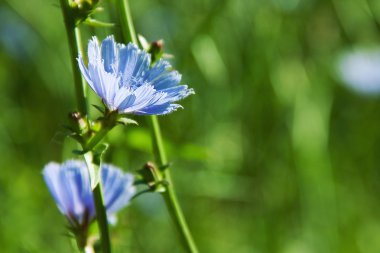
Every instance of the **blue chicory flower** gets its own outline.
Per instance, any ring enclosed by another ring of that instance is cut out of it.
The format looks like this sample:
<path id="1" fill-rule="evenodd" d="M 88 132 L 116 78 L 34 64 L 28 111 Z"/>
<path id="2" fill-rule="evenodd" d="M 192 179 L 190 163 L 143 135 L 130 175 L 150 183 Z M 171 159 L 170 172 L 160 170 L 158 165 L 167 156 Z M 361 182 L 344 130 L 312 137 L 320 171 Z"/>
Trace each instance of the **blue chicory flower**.
<path id="1" fill-rule="evenodd" d="M 43 177 L 61 213 L 65 215 L 73 227 L 88 225 L 95 217 L 95 209 L 90 181 L 90 178 L 86 164 L 82 161 L 73 160 L 69 160 L 61 164 L 53 162 L 46 165 L 43 170 Z M 135 191 L 133 184 L 133 175 L 123 172 L 113 165 L 103 164 L 100 170 L 103 189 L 104 202 L 109 220 L 114 220 L 114 214 L 119 210 L 128 204 Z"/>
<path id="2" fill-rule="evenodd" d="M 100 44 L 95 36 L 89 41 L 88 48 L 88 69 L 85 65 L 81 54 L 78 58 L 79 67 L 84 77 L 93 91 L 101 98 L 108 108 L 112 111 L 116 110 L 120 113 L 131 113 L 139 115 L 160 115 L 167 114 L 181 107 L 180 105 L 173 103 L 194 93 L 195 92 L 186 85 L 178 85 L 181 79 L 181 75 L 176 71 L 172 70 L 171 65 L 166 61 L 161 59 L 152 66 L 150 54 L 138 48 L 135 44 L 130 43 L 127 45 L 115 43 L 113 36 L 109 36 Z"/>

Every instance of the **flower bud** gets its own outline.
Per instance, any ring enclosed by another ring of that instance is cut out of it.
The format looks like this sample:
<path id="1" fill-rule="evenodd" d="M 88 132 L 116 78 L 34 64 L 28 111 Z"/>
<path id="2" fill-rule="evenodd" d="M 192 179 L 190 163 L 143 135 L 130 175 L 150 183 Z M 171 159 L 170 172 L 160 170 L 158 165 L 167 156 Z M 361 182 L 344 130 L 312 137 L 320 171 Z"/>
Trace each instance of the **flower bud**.
<path id="1" fill-rule="evenodd" d="M 143 167 L 143 168 L 138 171 L 139 173 L 142 177 L 144 181 L 152 191 L 158 192 L 162 192 L 166 190 L 165 189 L 162 184 L 164 182 L 162 174 L 160 170 L 151 162 L 147 162 Z"/>
<path id="2" fill-rule="evenodd" d="M 81 112 L 72 112 L 68 114 L 72 128 L 73 131 L 79 134 L 81 134 L 87 131 L 88 130 L 88 126 L 87 122 L 82 116 L 80 113 Z"/>
<path id="3" fill-rule="evenodd" d="M 79 9 L 93 9 L 94 5 L 95 5 L 100 1 L 96 0 L 73 0 L 71 5 L 73 8 L 77 7 Z"/>
<path id="4" fill-rule="evenodd" d="M 152 65 L 154 63 L 162 57 L 164 50 L 164 42 L 163 40 L 159 40 L 151 43 L 148 51 L 151 55 L 151 61 Z"/>

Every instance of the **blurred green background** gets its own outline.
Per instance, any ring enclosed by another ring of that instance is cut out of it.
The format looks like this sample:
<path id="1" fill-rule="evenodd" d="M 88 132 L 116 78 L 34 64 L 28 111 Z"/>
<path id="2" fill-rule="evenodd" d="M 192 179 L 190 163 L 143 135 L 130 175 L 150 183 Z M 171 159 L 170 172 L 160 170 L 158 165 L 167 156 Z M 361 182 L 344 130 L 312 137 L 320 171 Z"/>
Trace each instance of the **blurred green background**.
<path id="1" fill-rule="evenodd" d="M 165 39 L 166 52 L 176 55 L 173 64 L 183 75 L 183 82 L 194 88 L 197 94 L 181 102 L 185 109 L 160 118 L 170 160 L 174 163 L 172 170 L 180 201 L 201 253 L 257 253 L 261 252 L 296 253 L 376 253 L 380 251 L 380 97 L 374 93 L 367 95 L 345 87 L 336 72 L 339 56 L 356 48 L 377 49 L 380 41 L 380 2 L 373 0 L 195 0 L 191 1 L 147 0 L 132 0 L 131 5 L 137 31 L 149 40 Z M 0 0 L 0 252 L 71 252 L 70 242 L 65 235 L 65 219 L 59 212 L 42 179 L 41 170 L 46 163 L 75 157 L 69 152 L 74 144 L 65 138 L 62 126 L 67 120 L 67 113 L 75 109 L 74 93 L 68 47 L 58 0 Z M 119 223 L 112 231 L 115 252 L 183 252 L 161 197 L 155 194 L 147 194 L 137 199 L 119 214 Z M 147 161 L 153 159 L 148 121 L 142 117 L 134 117 L 141 125 L 115 128 L 107 139 L 112 145 L 105 159 L 131 172 L 138 169 Z M 94 17 L 104 21 L 114 21 L 117 25 L 113 29 L 83 27 L 83 42 L 95 33 L 101 39 L 111 33 L 120 39 L 116 2 L 104 0 L 102 5 L 106 11 Z M 91 103 L 100 103 L 91 92 Z"/>

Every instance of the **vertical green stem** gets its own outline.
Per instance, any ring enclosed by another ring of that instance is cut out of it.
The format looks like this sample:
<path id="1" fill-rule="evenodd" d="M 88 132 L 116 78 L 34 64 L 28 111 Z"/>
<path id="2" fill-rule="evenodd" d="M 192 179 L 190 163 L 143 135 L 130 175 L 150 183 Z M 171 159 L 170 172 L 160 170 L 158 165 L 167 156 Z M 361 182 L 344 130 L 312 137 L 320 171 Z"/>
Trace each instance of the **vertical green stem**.
<path id="1" fill-rule="evenodd" d="M 119 0 L 120 6 L 120 15 L 121 23 L 123 27 L 122 32 L 124 37 L 126 41 L 131 41 L 137 45 L 138 45 L 138 42 L 135 30 L 133 23 L 132 17 L 128 0 Z"/>
<path id="2" fill-rule="evenodd" d="M 80 249 L 78 246 L 77 242 L 75 238 L 71 238 L 70 240 L 71 244 L 71 248 L 74 253 L 84 253 L 84 249 Z"/>
<path id="3" fill-rule="evenodd" d="M 198 251 L 191 234 L 176 196 L 174 187 L 173 183 L 171 179 L 170 170 L 166 169 L 164 173 L 164 177 L 168 183 L 165 187 L 166 191 L 162 193 L 167 207 L 179 233 L 182 242 L 187 251 L 193 253 L 197 253 Z M 154 154 L 160 166 L 166 165 L 168 161 L 166 156 L 159 124 L 158 120 L 156 116 L 151 116 L 152 129 L 153 133 L 153 142 Z M 128 39 L 137 45 L 138 43 L 134 27 L 129 5 L 128 0 L 120 0 L 121 20 L 123 31 L 128 31 L 127 35 L 124 35 L 126 39 Z"/>
<path id="4" fill-rule="evenodd" d="M 170 170 L 166 169 L 164 172 L 164 178 L 169 184 L 165 185 L 166 191 L 162 193 L 166 204 L 172 218 L 175 222 L 177 229 L 180 233 L 180 237 L 188 252 L 194 253 L 198 252 L 196 245 L 193 239 L 180 206 L 177 199 L 174 186 L 171 177 Z M 153 133 L 153 147 L 155 156 L 160 166 L 166 165 L 168 163 L 163 143 L 160 127 L 158 120 L 156 116 L 151 116 L 151 120 Z"/>
<path id="5" fill-rule="evenodd" d="M 88 115 L 87 114 L 87 106 L 85 92 L 85 82 L 79 70 L 78 65 L 76 59 L 81 51 L 81 41 L 80 30 L 76 26 L 75 22 L 70 15 L 70 7 L 67 0 L 60 0 L 61 6 L 62 11 L 64 19 L 67 36 L 68 40 L 72 66 L 77 104 L 79 112 L 84 116 Z"/>
<path id="6" fill-rule="evenodd" d="M 101 233 L 101 237 L 102 241 L 101 240 L 102 252 L 105 253 L 110 253 L 111 251 L 111 243 L 109 239 L 109 234 L 107 216 L 105 211 L 106 207 L 104 206 L 104 202 L 102 192 L 102 184 L 99 182 L 95 187 L 93 190 L 93 195 L 94 199 L 97 218 L 99 229 Z"/>
<path id="7" fill-rule="evenodd" d="M 60 0 L 61 7 L 65 25 L 70 51 L 71 60 L 73 71 L 74 80 L 76 95 L 78 109 L 83 116 L 87 116 L 87 105 L 85 93 L 85 82 L 79 70 L 76 59 L 81 51 L 81 41 L 80 30 L 76 25 L 76 21 L 71 14 L 71 8 L 69 4 L 68 0 Z M 95 204 L 97 221 L 100 232 L 101 237 L 102 253 L 111 253 L 111 248 L 106 211 L 103 200 L 101 182 L 99 182 L 93 190 L 93 196 Z M 98 173 L 100 164 L 94 164 L 92 160 L 86 159 L 87 165 L 89 168 L 89 170 L 94 169 L 95 166 L 99 166 L 94 170 Z M 87 154 L 92 157 L 92 153 L 90 152 Z"/>
<path id="8" fill-rule="evenodd" d="M 93 197 L 95 206 L 96 216 L 97 221 L 101 239 L 101 243 L 102 253 L 111 253 L 111 245 L 107 219 L 106 208 L 104 204 L 102 185 L 100 178 L 100 164 L 96 163 L 92 152 L 89 152 L 84 155 L 87 166 L 89 170 L 90 175 L 92 174 L 91 180 L 95 180 L 96 184 L 93 189 Z"/>

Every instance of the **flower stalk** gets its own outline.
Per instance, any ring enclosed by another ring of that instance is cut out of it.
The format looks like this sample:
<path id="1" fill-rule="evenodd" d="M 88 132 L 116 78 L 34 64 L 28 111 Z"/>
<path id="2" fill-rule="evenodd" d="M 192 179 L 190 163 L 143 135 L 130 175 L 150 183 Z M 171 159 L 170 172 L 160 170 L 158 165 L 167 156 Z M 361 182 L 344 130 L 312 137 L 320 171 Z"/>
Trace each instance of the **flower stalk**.
<path id="1" fill-rule="evenodd" d="M 74 18 L 71 13 L 71 8 L 69 4 L 68 0 L 60 0 L 61 8 L 64 20 L 66 32 L 68 40 L 69 48 L 74 80 L 76 98 L 77 102 L 78 109 L 81 114 L 85 116 L 87 115 L 87 106 L 85 92 L 85 83 L 83 78 L 80 72 L 77 67 L 77 61 L 76 59 L 80 51 L 82 51 L 81 45 L 81 41 L 80 30 L 76 26 Z"/>
<path id="2" fill-rule="evenodd" d="M 69 0 L 60 0 L 61 7 L 65 25 L 70 50 L 70 54 L 73 72 L 76 96 L 78 109 L 83 116 L 86 117 L 88 113 L 85 92 L 85 83 L 77 64 L 77 57 L 82 50 L 80 31 L 77 25 L 77 21 L 75 17 L 74 12 L 68 1 Z M 107 219 L 101 188 L 101 183 L 100 180 L 93 190 L 93 196 L 96 209 L 96 217 L 100 233 L 100 237 L 103 253 L 111 253 L 111 247 Z M 87 166 L 98 166 L 101 164 L 94 164 L 93 158 L 91 162 L 86 158 Z M 95 145 L 88 146 L 92 149 Z M 86 149 L 86 146 L 82 147 Z"/>
<path id="3" fill-rule="evenodd" d="M 100 126 L 98 127 L 99 129 L 87 140 L 83 144 L 83 153 L 89 152 L 95 148 L 107 134 L 107 133 L 115 127 L 117 123 L 118 117 L 117 111 L 114 111 L 110 112 L 106 112 L 104 117 L 99 121 Z"/>
<path id="4" fill-rule="evenodd" d="M 128 0 L 121 0 L 119 1 L 120 5 L 120 15 L 121 23 L 123 27 L 122 32 L 124 37 L 126 41 L 130 41 L 137 45 L 138 45 L 138 41 L 133 23 L 131 12 Z"/>
<path id="5" fill-rule="evenodd" d="M 107 216 L 105 211 L 106 209 L 104 202 L 102 191 L 102 185 L 100 181 L 99 182 L 95 187 L 93 190 L 93 195 L 94 199 L 95 209 L 97 215 L 96 218 L 98 222 L 98 226 L 101 233 L 101 240 L 102 252 L 109 253 L 111 253 L 111 245 L 109 233 L 108 226 Z"/>
<path id="6" fill-rule="evenodd" d="M 99 171 L 100 169 L 100 159 L 94 159 L 94 154 L 91 152 L 89 152 L 84 155 L 87 167 L 91 176 L 91 181 L 93 197 L 95 208 L 96 218 L 98 226 L 100 233 L 100 237 L 102 252 L 107 253 L 111 253 L 111 244 L 108 226 L 107 216 L 106 212 L 106 208 L 104 202 L 104 198 L 102 192 L 102 183 L 99 177 L 100 175 Z M 95 185 L 92 184 L 95 180 Z"/>
<path id="7" fill-rule="evenodd" d="M 166 205 L 180 235 L 181 241 L 187 252 L 193 253 L 197 253 L 198 251 L 197 247 L 193 239 L 176 196 L 174 186 L 171 177 L 170 170 L 166 169 L 163 173 L 164 178 L 169 184 L 164 184 L 165 190 L 162 194 L 164 198 Z M 154 154 L 159 166 L 162 167 L 168 163 L 163 143 L 159 122 L 156 115 L 150 116 L 152 129 Z M 122 28 L 123 31 L 128 31 L 123 34 L 126 40 L 130 40 L 138 46 L 138 42 L 133 23 L 132 17 L 128 0 L 120 0 L 120 16 Z"/>
<path id="8" fill-rule="evenodd" d="M 169 168 L 166 168 L 163 173 L 164 178 L 168 183 L 162 186 L 165 187 L 165 191 L 162 194 L 164 198 L 166 205 L 173 220 L 174 221 L 178 231 L 180 232 L 181 239 L 188 252 L 194 253 L 198 252 L 197 247 L 193 239 L 182 211 L 177 198 L 174 187 Z M 168 162 L 162 138 L 159 122 L 156 116 L 151 116 L 151 120 L 153 135 L 153 144 L 154 154 L 160 166 L 165 166 Z"/>

